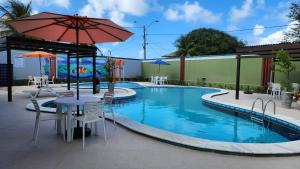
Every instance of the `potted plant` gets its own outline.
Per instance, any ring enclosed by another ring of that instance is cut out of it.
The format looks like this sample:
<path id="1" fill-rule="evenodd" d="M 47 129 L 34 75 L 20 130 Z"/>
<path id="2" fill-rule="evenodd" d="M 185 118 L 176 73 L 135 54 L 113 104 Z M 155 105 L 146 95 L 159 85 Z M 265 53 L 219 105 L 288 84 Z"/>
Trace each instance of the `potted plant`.
<path id="1" fill-rule="evenodd" d="M 115 60 L 113 58 L 109 57 L 107 57 L 106 62 L 104 66 L 104 67 L 106 71 L 106 78 L 108 82 L 108 92 L 110 93 L 114 93 L 114 89 L 113 74 L 113 70 L 115 66 Z"/>
<path id="2" fill-rule="evenodd" d="M 282 73 L 284 75 L 284 79 L 281 82 L 281 84 L 284 90 L 283 89 L 282 96 L 282 106 L 286 108 L 291 108 L 291 106 L 293 98 L 293 94 L 290 82 L 290 73 L 295 70 L 295 65 L 292 63 L 291 58 L 288 52 L 282 49 L 276 52 L 276 59 L 279 60 L 275 63 L 276 65 L 276 66 L 275 70 Z"/>
<path id="3" fill-rule="evenodd" d="M 250 86 L 247 86 L 246 91 L 245 89 L 244 94 L 253 94 L 252 89 L 251 91 Z"/>
<path id="4" fill-rule="evenodd" d="M 100 93 L 100 79 L 99 78 L 95 78 L 94 77 L 93 82 L 96 86 L 96 90 L 95 91 L 96 93 Z"/>

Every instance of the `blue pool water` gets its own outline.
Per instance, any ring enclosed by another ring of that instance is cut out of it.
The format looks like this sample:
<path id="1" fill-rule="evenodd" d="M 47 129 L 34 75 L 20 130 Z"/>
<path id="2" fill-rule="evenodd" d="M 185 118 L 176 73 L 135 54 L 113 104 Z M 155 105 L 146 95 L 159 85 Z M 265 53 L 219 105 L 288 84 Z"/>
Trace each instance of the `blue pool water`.
<path id="1" fill-rule="evenodd" d="M 202 88 L 165 88 L 145 87 L 147 88 L 135 89 L 137 94 L 135 99 L 127 102 L 121 106 L 115 106 L 114 108 L 117 113 L 128 118 L 146 125 L 160 129 L 176 133 L 199 138 L 230 142 L 253 143 L 265 143 L 284 142 L 290 140 L 276 132 L 267 129 L 262 126 L 242 118 L 226 113 L 210 108 L 202 104 L 201 96 L 208 93 L 212 93 L 217 91 L 216 89 Z"/>
<path id="2" fill-rule="evenodd" d="M 134 89 L 136 88 L 140 88 L 144 87 L 138 84 L 139 83 L 131 82 L 116 82 L 115 85 L 115 87 L 130 88 Z M 80 83 L 80 87 L 83 88 L 92 88 L 92 83 Z M 108 83 L 106 82 L 101 82 L 100 85 L 101 88 L 106 88 L 108 87 Z M 76 87 L 76 84 L 72 84 L 72 86 Z"/>

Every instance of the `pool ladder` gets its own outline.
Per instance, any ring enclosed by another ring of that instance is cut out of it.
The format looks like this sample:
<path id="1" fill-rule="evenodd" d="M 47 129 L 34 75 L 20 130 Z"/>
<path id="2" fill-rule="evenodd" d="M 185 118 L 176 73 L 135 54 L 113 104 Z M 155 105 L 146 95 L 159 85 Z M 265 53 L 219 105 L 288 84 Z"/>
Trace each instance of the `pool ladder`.
<path id="1" fill-rule="evenodd" d="M 251 121 L 256 122 L 264 126 L 265 128 L 265 114 L 267 106 L 271 103 L 273 103 L 273 112 L 275 116 L 276 112 L 276 103 L 271 99 L 266 102 L 266 104 L 264 104 L 264 100 L 261 98 L 256 98 L 253 103 L 252 106 L 250 115 L 250 119 Z M 256 101 L 261 101 L 262 113 L 262 115 L 260 119 L 259 116 L 255 116 L 254 114 L 254 110 L 255 104 L 258 102 Z M 269 120 L 267 126 L 268 128 L 269 126 Z"/>

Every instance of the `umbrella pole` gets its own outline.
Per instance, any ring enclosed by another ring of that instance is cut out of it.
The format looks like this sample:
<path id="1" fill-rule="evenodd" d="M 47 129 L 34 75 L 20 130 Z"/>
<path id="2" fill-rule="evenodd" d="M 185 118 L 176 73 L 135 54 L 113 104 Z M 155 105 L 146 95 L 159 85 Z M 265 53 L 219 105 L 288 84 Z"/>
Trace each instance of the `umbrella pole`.
<path id="1" fill-rule="evenodd" d="M 39 55 L 39 60 L 40 72 L 40 77 L 42 77 L 42 70 L 41 61 L 41 57 Z"/>
<path id="2" fill-rule="evenodd" d="M 159 70 L 158 74 L 160 74 L 160 63 L 159 66 Z"/>
<path id="3" fill-rule="evenodd" d="M 76 74 L 76 86 L 77 90 L 76 93 L 77 91 L 76 95 L 77 93 L 76 97 L 78 101 L 79 99 L 79 22 L 77 17 L 76 20 L 76 71 L 77 69 Z M 77 106 L 77 116 L 79 116 L 79 106 Z M 77 128 L 79 131 L 79 125 L 80 127 L 79 121 L 77 121 Z"/>
<path id="4" fill-rule="evenodd" d="M 39 60 L 40 70 L 40 88 L 42 88 L 42 79 L 43 81 L 42 76 L 42 71 L 41 60 L 41 56 L 39 56 Z"/>

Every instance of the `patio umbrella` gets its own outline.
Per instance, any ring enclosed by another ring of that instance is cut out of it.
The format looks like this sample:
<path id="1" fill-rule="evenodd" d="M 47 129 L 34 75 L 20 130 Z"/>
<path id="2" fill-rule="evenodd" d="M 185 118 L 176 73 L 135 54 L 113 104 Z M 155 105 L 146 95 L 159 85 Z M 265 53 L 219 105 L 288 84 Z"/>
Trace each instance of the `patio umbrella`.
<path id="1" fill-rule="evenodd" d="M 169 63 L 164 61 L 160 59 L 158 59 L 152 62 L 149 63 L 154 64 L 155 64 L 159 65 L 159 69 L 158 73 L 160 73 L 160 65 L 171 65 Z"/>
<path id="2" fill-rule="evenodd" d="M 111 21 L 107 19 L 89 18 L 84 16 L 74 15 L 66 15 L 47 12 L 43 12 L 38 14 L 27 17 L 21 19 L 9 21 L 8 24 L 14 28 L 18 32 L 29 36 L 41 38 L 45 40 L 54 41 L 58 41 L 75 43 L 77 47 L 76 51 L 77 61 L 77 99 L 79 99 L 79 50 L 78 48 L 79 44 L 91 44 L 107 42 L 118 42 L 127 40 L 132 34 L 132 33 L 123 28 Z"/>
<path id="3" fill-rule="evenodd" d="M 67 15 L 45 12 L 27 17 L 20 19 L 9 21 L 8 24 L 18 32 L 29 36 L 36 37 L 46 40 L 53 41 L 71 42 L 76 44 L 76 54 L 77 58 L 76 62 L 77 66 L 76 70 L 77 88 L 77 99 L 79 99 L 79 44 L 91 44 L 109 42 L 119 42 L 127 40 L 132 34 L 132 33 L 121 27 L 110 20 L 106 19 L 90 18 L 84 16 L 74 15 Z M 79 115 L 79 107 L 77 107 L 77 115 Z M 77 123 L 77 129 L 79 129 L 79 123 Z"/>
<path id="4" fill-rule="evenodd" d="M 33 52 L 23 53 L 22 56 L 28 58 L 39 58 L 40 72 L 40 76 L 42 76 L 42 69 L 41 62 L 41 58 L 52 58 L 57 56 L 54 54 L 49 53 L 41 51 L 35 51 Z"/>

